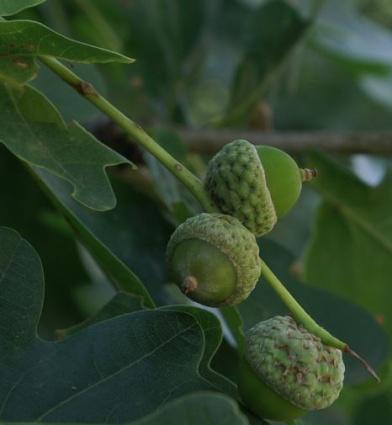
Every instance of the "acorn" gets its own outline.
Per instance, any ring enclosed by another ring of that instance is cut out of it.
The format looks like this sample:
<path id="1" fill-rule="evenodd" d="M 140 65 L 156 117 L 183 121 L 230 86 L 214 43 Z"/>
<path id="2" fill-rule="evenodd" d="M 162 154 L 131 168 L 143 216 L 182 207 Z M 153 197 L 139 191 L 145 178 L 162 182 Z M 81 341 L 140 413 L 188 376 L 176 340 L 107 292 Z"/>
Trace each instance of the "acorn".
<path id="1" fill-rule="evenodd" d="M 184 294 L 196 302 L 210 306 L 220 306 L 237 304 L 246 299 L 255 286 L 260 276 L 261 263 L 259 255 L 259 249 L 254 235 L 248 230 L 234 217 L 222 214 L 212 214 L 202 213 L 187 220 L 177 228 L 171 237 L 167 249 L 167 259 L 173 281 L 177 284 Z"/>
<path id="2" fill-rule="evenodd" d="M 331 405 L 338 397 L 343 385 L 345 367 L 342 358 L 342 352 L 338 349 L 325 346 L 318 337 L 314 336 L 290 317 L 277 316 L 268 320 L 258 323 L 246 333 L 244 354 L 241 360 L 238 383 L 240 395 L 247 406 L 258 416 L 267 419 L 281 421 L 286 421 L 294 419 L 310 411 L 322 409 Z"/>
<path id="3" fill-rule="evenodd" d="M 255 146 L 245 140 L 239 139 L 226 145 L 209 161 L 205 182 L 205 189 L 218 209 L 223 213 L 232 215 L 238 219 L 253 233 L 258 237 L 272 230 L 277 220 L 288 212 L 295 204 L 300 194 L 302 186 L 302 181 L 310 179 L 315 173 L 311 170 L 301 170 L 291 156 L 281 150 L 268 146 Z"/>

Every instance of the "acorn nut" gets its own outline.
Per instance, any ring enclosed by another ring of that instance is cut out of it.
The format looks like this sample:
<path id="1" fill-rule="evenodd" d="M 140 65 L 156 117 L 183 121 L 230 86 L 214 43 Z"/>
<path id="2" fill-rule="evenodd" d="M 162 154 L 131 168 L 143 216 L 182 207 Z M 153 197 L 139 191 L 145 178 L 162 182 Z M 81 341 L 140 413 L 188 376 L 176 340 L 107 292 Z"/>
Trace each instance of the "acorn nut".
<path id="1" fill-rule="evenodd" d="M 171 237 L 167 249 L 167 259 L 173 280 L 186 295 L 193 300 L 202 304 L 210 306 L 234 305 L 244 300 L 254 288 L 259 278 L 261 266 L 259 255 L 259 249 L 254 235 L 250 232 L 234 217 L 222 214 L 212 214 L 202 213 L 187 220 L 177 228 Z"/>
<path id="2" fill-rule="evenodd" d="M 245 140 L 240 139 L 232 142 L 223 147 L 209 162 L 205 183 L 205 188 L 214 203 L 221 212 L 235 216 L 256 236 L 260 236 L 272 230 L 278 218 L 287 213 L 295 203 L 300 195 L 302 184 L 302 174 L 293 158 L 281 150 L 268 146 L 255 146 Z"/>
<path id="3" fill-rule="evenodd" d="M 307 331 L 302 325 L 298 325 L 291 317 L 277 316 L 271 319 L 259 323 L 249 330 L 246 336 L 244 354 L 240 364 L 239 383 L 239 391 L 243 400 L 252 411 L 262 418 L 281 421 L 293 420 L 309 411 L 322 409 L 331 405 L 338 397 L 343 385 L 345 367 L 342 358 L 342 354 L 340 350 L 323 345 L 320 339 Z"/>
<path id="4" fill-rule="evenodd" d="M 303 180 L 312 179 L 314 170 L 300 169 L 294 159 L 284 151 L 270 146 L 258 145 L 256 149 L 265 172 L 268 187 L 276 213 L 277 217 L 280 218 L 290 211 L 297 201 L 301 192 Z"/>

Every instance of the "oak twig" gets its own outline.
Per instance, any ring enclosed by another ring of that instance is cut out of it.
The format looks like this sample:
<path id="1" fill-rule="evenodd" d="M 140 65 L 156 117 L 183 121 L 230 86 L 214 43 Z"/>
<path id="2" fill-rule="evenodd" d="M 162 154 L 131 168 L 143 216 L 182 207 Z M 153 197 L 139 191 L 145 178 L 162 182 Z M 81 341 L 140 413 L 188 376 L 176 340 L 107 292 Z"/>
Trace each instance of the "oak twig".
<path id="1" fill-rule="evenodd" d="M 325 131 L 303 132 L 272 132 L 252 131 L 239 129 L 235 130 L 229 129 L 203 129 L 199 130 L 179 129 L 178 131 L 184 141 L 193 152 L 207 154 L 212 154 L 217 152 L 227 143 L 236 139 L 245 139 L 254 144 L 264 144 L 273 146 L 294 153 L 301 153 L 308 150 L 319 150 L 327 152 L 345 154 L 363 153 L 368 154 L 392 155 L 392 131 L 370 132 L 331 132 Z"/>

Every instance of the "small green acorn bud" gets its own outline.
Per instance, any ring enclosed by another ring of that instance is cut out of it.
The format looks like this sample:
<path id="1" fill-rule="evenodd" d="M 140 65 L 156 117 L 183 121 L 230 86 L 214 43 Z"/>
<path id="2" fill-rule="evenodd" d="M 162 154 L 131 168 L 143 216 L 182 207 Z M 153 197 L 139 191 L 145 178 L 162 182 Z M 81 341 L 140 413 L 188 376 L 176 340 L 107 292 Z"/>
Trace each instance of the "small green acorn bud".
<path id="1" fill-rule="evenodd" d="M 266 419 L 284 421 L 294 419 L 309 411 L 322 409 L 331 405 L 338 397 L 343 385 L 345 367 L 342 358 L 342 354 L 340 350 L 323 345 L 319 338 L 310 333 L 290 317 L 277 316 L 271 319 L 259 323 L 249 330 L 246 336 L 244 355 L 241 361 L 239 377 L 239 392 L 246 405 L 257 415 Z"/>
<path id="2" fill-rule="evenodd" d="M 254 146 L 245 140 L 235 140 L 222 148 L 209 162 L 205 183 L 205 188 L 218 209 L 224 213 L 236 216 L 255 236 L 260 236 L 272 230 L 278 218 L 287 213 L 294 205 L 300 194 L 303 180 L 309 180 L 313 175 L 313 170 L 300 170 L 293 158 L 281 150 L 267 146 Z"/>
<path id="3" fill-rule="evenodd" d="M 186 295 L 193 300 L 202 304 L 212 306 L 234 305 L 244 300 L 254 288 L 260 276 L 261 265 L 259 255 L 259 249 L 254 235 L 245 228 L 236 218 L 222 214 L 212 214 L 202 213 L 187 220 L 177 228 L 171 237 L 167 249 L 167 259 L 173 280 Z"/>

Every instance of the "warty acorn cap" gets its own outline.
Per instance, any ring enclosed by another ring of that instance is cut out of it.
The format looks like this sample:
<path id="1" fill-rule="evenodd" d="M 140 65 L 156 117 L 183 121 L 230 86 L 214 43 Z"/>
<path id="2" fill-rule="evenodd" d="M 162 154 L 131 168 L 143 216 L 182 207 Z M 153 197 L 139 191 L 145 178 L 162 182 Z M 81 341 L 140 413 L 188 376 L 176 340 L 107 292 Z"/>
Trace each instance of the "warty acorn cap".
<path id="1" fill-rule="evenodd" d="M 302 325 L 298 325 L 291 317 L 277 316 L 268 320 L 259 323 L 250 329 L 246 335 L 245 358 L 258 377 L 283 398 L 295 405 L 305 410 L 314 410 L 326 408 L 334 402 L 338 397 L 343 385 L 345 367 L 342 358 L 341 350 L 325 346 L 320 339 L 307 331 Z"/>
<path id="2" fill-rule="evenodd" d="M 272 230 L 277 220 L 276 213 L 267 184 L 264 169 L 255 147 L 246 140 L 238 139 L 224 146 L 209 162 L 205 182 L 205 188 L 213 201 L 220 211 L 235 217 L 256 236 L 260 236 Z"/>

